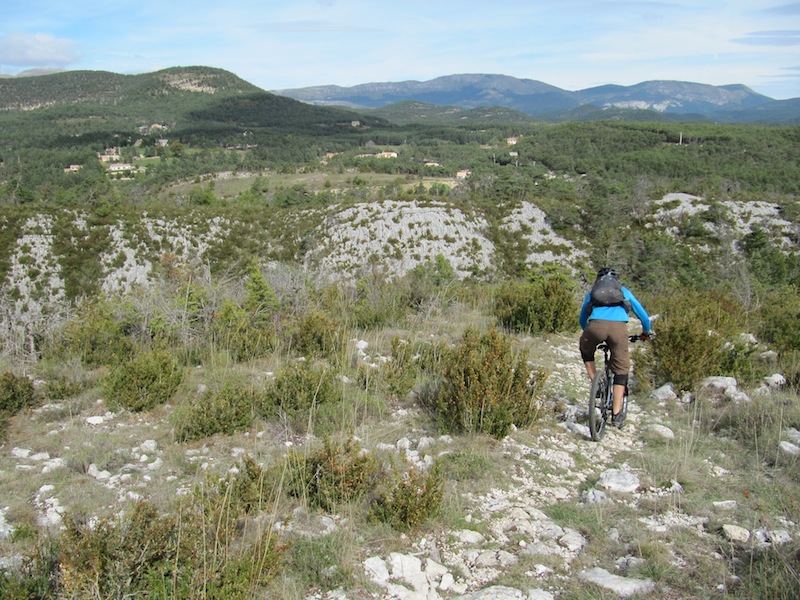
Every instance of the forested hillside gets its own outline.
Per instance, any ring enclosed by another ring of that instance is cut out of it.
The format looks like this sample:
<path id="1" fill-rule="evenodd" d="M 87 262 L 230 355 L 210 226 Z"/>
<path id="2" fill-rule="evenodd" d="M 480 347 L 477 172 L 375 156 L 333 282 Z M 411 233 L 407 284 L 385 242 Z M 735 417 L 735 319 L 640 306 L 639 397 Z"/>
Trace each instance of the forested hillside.
<path id="1" fill-rule="evenodd" d="M 797 514 L 800 413 L 800 127 L 615 120 L 544 123 L 475 108 L 456 121 L 427 107 L 404 106 L 401 119 L 303 104 L 262 92 L 226 73 L 207 68 L 178 68 L 140 76 L 74 72 L 0 83 L 0 455 L 0 598 L 193 597 L 394 598 L 411 589 L 432 599 L 499 593 L 493 585 L 569 598 L 602 597 L 604 586 L 588 573 L 608 568 L 659 597 L 795 598 L 800 589 Z M 631 423 L 597 445 L 585 436 L 587 381 L 577 350 L 578 310 L 596 270 L 613 265 L 652 315 L 656 337 L 635 349 Z M 600 492 L 610 467 L 641 478 L 629 490 Z"/>

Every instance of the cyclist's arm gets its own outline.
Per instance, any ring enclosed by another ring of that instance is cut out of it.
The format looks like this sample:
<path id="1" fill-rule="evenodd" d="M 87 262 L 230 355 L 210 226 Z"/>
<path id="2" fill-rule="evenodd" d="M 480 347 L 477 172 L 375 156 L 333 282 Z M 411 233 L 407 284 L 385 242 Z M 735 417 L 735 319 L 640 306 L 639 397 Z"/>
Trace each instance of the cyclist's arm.
<path id="1" fill-rule="evenodd" d="M 582 330 L 585 329 L 588 324 L 589 311 L 588 308 L 591 294 L 587 293 L 580 311 L 579 322 Z"/>
<path id="2" fill-rule="evenodd" d="M 642 329 L 644 333 L 651 333 L 651 324 L 649 316 L 639 301 L 627 288 L 623 288 L 626 299 L 630 301 L 633 312 L 640 321 L 642 325 Z"/>

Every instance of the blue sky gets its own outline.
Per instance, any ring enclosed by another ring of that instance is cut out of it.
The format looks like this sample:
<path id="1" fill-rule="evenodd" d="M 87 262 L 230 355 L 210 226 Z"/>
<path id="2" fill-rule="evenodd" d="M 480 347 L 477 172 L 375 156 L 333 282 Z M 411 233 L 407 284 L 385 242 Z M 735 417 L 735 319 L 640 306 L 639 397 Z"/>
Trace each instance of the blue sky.
<path id="1" fill-rule="evenodd" d="M 102 70 L 131 75 L 174 66 L 204 65 L 225 69 L 266 90 L 333 84 L 345 86 L 381 81 L 426 80 L 457 73 L 492 73 L 537 80 L 571 91 L 606 84 L 632 85 L 646 80 L 665 79 L 721 85 L 739 83 L 775 99 L 800 97 L 800 3 L 777 0 L 530 0 L 523 2 L 495 2 L 484 0 L 192 0 L 144 0 L 103 2 L 83 0 L 5 0 L 0 25 L 0 73 L 14 75 L 26 69 L 43 67 Z"/>

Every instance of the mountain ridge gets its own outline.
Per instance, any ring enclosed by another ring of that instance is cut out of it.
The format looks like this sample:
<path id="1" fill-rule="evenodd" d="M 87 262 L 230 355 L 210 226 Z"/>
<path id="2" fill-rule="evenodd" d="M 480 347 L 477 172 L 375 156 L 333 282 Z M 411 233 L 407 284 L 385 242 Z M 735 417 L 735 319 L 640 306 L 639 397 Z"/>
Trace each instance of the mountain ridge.
<path id="1" fill-rule="evenodd" d="M 407 100 L 466 109 L 490 106 L 509 108 L 535 117 L 556 119 L 585 105 L 593 105 L 602 110 L 619 109 L 651 110 L 676 119 L 681 115 L 731 122 L 763 121 L 773 119 L 782 122 L 800 122 L 800 111 L 793 113 L 794 102 L 773 99 L 755 92 L 743 84 L 716 86 L 700 83 L 666 80 L 651 80 L 628 86 L 611 84 L 570 91 L 537 80 L 492 74 L 455 74 L 426 81 L 374 82 L 347 87 L 328 85 L 289 89 L 275 89 L 270 92 L 313 104 L 346 106 L 352 109 L 379 108 Z"/>
<path id="2" fill-rule="evenodd" d="M 263 94 L 277 98 L 290 99 L 306 104 L 359 111 L 380 109 L 389 121 L 407 119 L 407 115 L 393 115 L 390 107 L 407 101 L 465 111 L 491 109 L 517 112 L 521 118 L 556 122 L 591 119 L 638 120 L 708 120 L 717 122 L 791 124 L 800 123 L 800 99 L 776 100 L 757 93 L 743 84 L 713 85 L 680 81 L 652 80 L 629 86 L 610 84 L 570 91 L 537 80 L 494 74 L 461 74 L 442 76 L 428 81 L 374 82 L 351 86 L 327 85 L 288 89 L 265 90 L 223 69 L 201 66 L 183 66 L 164 69 L 144 74 L 126 75 L 105 71 L 78 70 L 0 77 L 0 111 L 28 110 L 45 107 L 83 104 L 125 107 L 133 101 L 145 109 L 143 102 L 181 96 L 192 103 L 203 102 L 202 97 L 212 95 L 220 99 Z M 508 113 L 502 113 L 506 122 Z"/>

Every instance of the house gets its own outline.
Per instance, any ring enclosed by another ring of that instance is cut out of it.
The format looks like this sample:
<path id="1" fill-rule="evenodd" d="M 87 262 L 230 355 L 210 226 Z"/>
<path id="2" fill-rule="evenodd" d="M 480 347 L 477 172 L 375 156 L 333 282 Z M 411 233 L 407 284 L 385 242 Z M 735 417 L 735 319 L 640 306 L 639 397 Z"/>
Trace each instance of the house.
<path id="1" fill-rule="evenodd" d="M 355 156 L 358 158 L 397 158 L 397 152 L 391 151 L 385 151 L 375 154 L 359 154 Z"/>
<path id="2" fill-rule="evenodd" d="M 75 173 L 81 170 L 83 166 L 84 165 L 77 165 L 73 164 L 66 168 L 64 168 L 64 172 L 67 173 Z"/>
<path id="3" fill-rule="evenodd" d="M 129 171 L 133 170 L 133 165 L 126 163 L 112 163 L 108 165 L 108 171 L 113 172 Z"/>
<path id="4" fill-rule="evenodd" d="M 518 141 L 518 138 L 516 136 L 512 136 L 507 138 L 507 145 L 516 145 Z"/>
<path id="5" fill-rule="evenodd" d="M 456 179 L 465 180 L 471 173 L 472 172 L 468 169 L 465 169 L 457 171 L 456 175 Z"/>
<path id="6" fill-rule="evenodd" d="M 120 156 L 118 148 L 107 148 L 104 153 L 100 153 L 97 155 L 99 160 L 104 163 L 119 161 L 121 157 Z"/>

